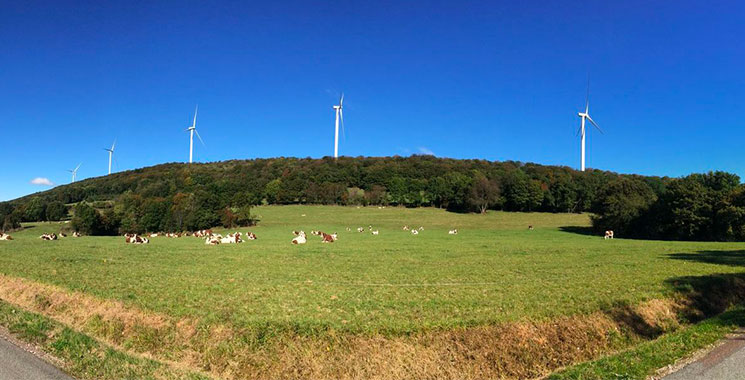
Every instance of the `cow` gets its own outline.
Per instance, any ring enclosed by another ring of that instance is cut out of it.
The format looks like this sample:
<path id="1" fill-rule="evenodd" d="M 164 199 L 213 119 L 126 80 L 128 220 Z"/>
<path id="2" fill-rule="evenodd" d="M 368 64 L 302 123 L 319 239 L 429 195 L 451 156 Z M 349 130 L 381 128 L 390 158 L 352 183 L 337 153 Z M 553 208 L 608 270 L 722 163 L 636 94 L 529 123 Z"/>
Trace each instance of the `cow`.
<path id="1" fill-rule="evenodd" d="M 292 244 L 298 245 L 300 244 L 304 244 L 307 242 L 306 235 L 304 232 L 305 231 L 300 231 L 296 234 L 297 236 L 296 237 L 292 239 Z"/>
<path id="2" fill-rule="evenodd" d="M 72 235 L 74 237 L 80 237 L 82 236 L 79 232 L 75 231 L 74 231 Z"/>
<path id="3" fill-rule="evenodd" d="M 152 239 L 152 237 L 157 237 L 160 235 L 157 233 L 152 233 L 149 235 Z"/>
<path id="4" fill-rule="evenodd" d="M 418 233 L 420 232 L 416 229 L 412 229 L 411 232 L 411 234 L 416 235 L 420 234 Z"/>
<path id="5" fill-rule="evenodd" d="M 247 232 L 246 235 L 247 240 L 256 240 L 257 238 L 257 237 L 254 233 L 250 232 Z"/>
<path id="6" fill-rule="evenodd" d="M 6 241 L 13 240 L 13 238 L 9 235 L 4 233 L 0 233 L 0 241 Z"/>
<path id="7" fill-rule="evenodd" d="M 53 233 L 51 234 L 45 234 L 47 233 L 40 235 L 40 239 L 47 241 L 51 241 L 56 240 L 58 239 L 57 235 Z"/>
<path id="8" fill-rule="evenodd" d="M 220 239 L 214 236 L 210 236 L 205 238 L 205 244 L 208 245 L 217 245 L 221 243 Z"/>
<path id="9" fill-rule="evenodd" d="M 242 243 L 243 241 L 241 238 L 242 234 L 240 232 L 236 232 L 236 233 L 226 235 L 226 237 L 220 239 L 221 244 L 229 244 L 233 243 L 237 244 L 238 243 Z"/>
<path id="10" fill-rule="evenodd" d="M 373 230 L 371 231 L 372 235 L 379 235 L 379 230 Z"/>
<path id="11" fill-rule="evenodd" d="M 349 232 L 351 232 L 351 228 L 350 227 L 346 227 L 346 231 Z"/>
<path id="12" fill-rule="evenodd" d="M 366 230 L 362 227 L 358 227 L 357 230 L 357 232 L 361 233 L 365 231 Z"/>
<path id="13" fill-rule="evenodd" d="M 604 232 L 606 233 L 605 234 L 604 239 L 612 239 L 614 238 L 614 234 L 613 230 L 608 230 Z"/>
<path id="14" fill-rule="evenodd" d="M 402 231 L 408 231 L 409 229 L 410 228 L 406 225 L 404 225 L 402 229 L 404 230 Z"/>
<path id="15" fill-rule="evenodd" d="M 530 231 L 534 230 L 534 229 L 533 225 L 529 225 L 528 228 Z"/>
<path id="16" fill-rule="evenodd" d="M 418 230 L 420 231 L 424 231 L 424 230 L 423 226 L 420 226 Z"/>
<path id="17" fill-rule="evenodd" d="M 60 232 L 58 236 L 61 238 L 66 238 L 67 236 L 65 233 L 61 232 Z"/>
<path id="18" fill-rule="evenodd" d="M 149 240 L 147 238 L 140 236 L 136 234 L 126 234 L 125 237 L 125 243 L 136 244 L 148 244 Z"/>
<path id="19" fill-rule="evenodd" d="M 451 235 L 456 235 L 458 234 L 458 230 L 456 229 L 452 229 L 454 230 L 449 230 L 448 234 Z"/>

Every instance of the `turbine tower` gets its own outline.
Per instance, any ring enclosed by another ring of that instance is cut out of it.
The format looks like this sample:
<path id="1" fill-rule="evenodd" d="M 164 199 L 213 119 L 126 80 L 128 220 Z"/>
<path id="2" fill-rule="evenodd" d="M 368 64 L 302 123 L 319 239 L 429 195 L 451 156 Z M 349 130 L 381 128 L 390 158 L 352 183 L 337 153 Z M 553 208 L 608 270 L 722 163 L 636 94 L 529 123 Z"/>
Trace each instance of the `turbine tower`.
<path id="1" fill-rule="evenodd" d="M 72 170 L 69 170 L 67 171 L 72 173 L 72 178 L 71 183 L 74 183 L 76 179 L 76 175 L 78 170 L 82 163 L 80 163 L 76 168 Z"/>
<path id="2" fill-rule="evenodd" d="M 603 133 L 602 129 L 596 124 L 589 114 L 589 81 L 588 81 L 586 101 L 586 107 L 584 112 L 578 112 L 578 116 L 581 118 L 581 125 L 579 130 L 577 134 L 581 136 L 581 171 L 585 171 L 585 153 L 586 131 L 586 120 L 591 123 L 602 133 Z"/>
<path id="3" fill-rule="evenodd" d="M 185 130 L 190 132 L 190 140 L 189 159 L 189 163 L 193 163 L 193 139 L 195 132 L 199 139 L 202 144 L 204 145 L 204 143 L 201 137 L 196 129 L 196 120 L 197 118 L 198 104 L 195 109 L 195 112 L 193 121 L 192 125 Z"/>
<path id="4" fill-rule="evenodd" d="M 116 142 L 116 140 L 115 140 L 112 145 L 110 149 L 104 148 L 109 154 L 108 167 L 108 173 L 110 176 L 111 172 L 112 162 L 112 157 L 113 155 Z"/>
<path id="5" fill-rule="evenodd" d="M 343 103 L 344 95 L 342 92 L 339 104 L 333 106 L 336 115 L 335 120 L 335 126 L 334 159 L 338 158 L 338 153 L 339 131 L 339 126 L 341 121 L 342 131 L 344 133 L 343 110 Z"/>

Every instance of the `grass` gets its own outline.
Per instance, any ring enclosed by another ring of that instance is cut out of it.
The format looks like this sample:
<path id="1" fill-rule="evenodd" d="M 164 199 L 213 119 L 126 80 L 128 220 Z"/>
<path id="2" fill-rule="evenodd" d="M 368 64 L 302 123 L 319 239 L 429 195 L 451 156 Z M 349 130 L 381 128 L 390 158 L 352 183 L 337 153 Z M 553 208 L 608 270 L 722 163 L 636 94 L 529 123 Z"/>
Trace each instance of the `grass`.
<path id="1" fill-rule="evenodd" d="M 690 355 L 716 342 L 737 328 L 745 326 L 745 309 L 741 306 L 728 311 L 723 314 L 675 332 L 663 336 L 652 341 L 643 343 L 629 350 L 597 360 L 577 365 L 549 376 L 548 380 L 603 380 L 607 379 L 642 380 L 652 375 L 660 368 L 673 364 L 679 359 Z"/>
<path id="2" fill-rule="evenodd" d="M 262 224 L 251 229 L 260 239 L 239 245 L 206 246 L 197 238 L 154 238 L 147 246 L 127 246 L 121 237 L 86 237 L 49 242 L 37 239 L 42 232 L 56 232 L 61 227 L 55 223 L 42 223 L 14 234 L 15 241 L 0 242 L 0 274 L 47 284 L 104 300 L 115 300 L 127 307 L 171 318 L 197 321 L 197 328 L 221 325 L 239 332 L 244 345 L 254 352 L 295 339 L 316 342 L 338 342 L 353 336 L 392 338 L 525 321 L 546 322 L 568 316 L 582 315 L 674 296 L 684 289 L 697 291 L 697 280 L 716 274 L 737 276 L 745 265 L 745 243 L 670 242 L 605 239 L 587 234 L 588 215 L 491 212 L 487 215 L 455 214 L 436 209 L 366 208 L 324 206 L 257 207 Z M 303 246 L 291 246 L 292 230 L 339 232 L 339 242 L 324 245 L 314 236 Z M 425 228 L 417 237 L 401 230 L 402 225 Z M 380 229 L 379 236 L 354 231 L 358 226 Z M 456 236 L 446 234 L 452 227 L 460 231 Z"/>
<path id="3" fill-rule="evenodd" d="M 128 355 L 113 349 L 86 335 L 64 326 L 57 322 L 38 314 L 27 312 L 0 300 L 0 325 L 7 326 L 10 332 L 54 355 L 68 365 L 64 367 L 65 371 L 79 379 L 121 380 L 126 379 L 174 379 L 207 380 L 208 378 L 200 374 L 187 371 L 175 370 L 154 360 Z"/>

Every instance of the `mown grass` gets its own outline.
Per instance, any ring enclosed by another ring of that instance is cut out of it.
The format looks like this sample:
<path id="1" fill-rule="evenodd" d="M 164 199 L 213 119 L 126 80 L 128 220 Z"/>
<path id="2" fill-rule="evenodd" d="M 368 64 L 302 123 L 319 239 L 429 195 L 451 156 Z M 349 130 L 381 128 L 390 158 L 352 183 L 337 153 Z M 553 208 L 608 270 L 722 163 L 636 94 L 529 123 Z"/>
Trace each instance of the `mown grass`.
<path id="1" fill-rule="evenodd" d="M 745 308 L 739 306 L 720 315 L 702 322 L 663 336 L 655 340 L 643 343 L 629 350 L 593 361 L 576 365 L 549 376 L 548 380 L 604 380 L 608 379 L 643 380 L 654 374 L 659 369 L 673 364 L 679 359 L 687 356 L 716 342 L 735 329 L 745 326 Z"/>
<path id="2" fill-rule="evenodd" d="M 129 246 L 119 237 L 87 237 L 49 242 L 38 240 L 39 233 L 57 231 L 60 225 L 44 223 L 14 234 L 16 240 L 0 244 L 0 273 L 51 284 L 176 317 L 190 317 L 205 323 L 223 323 L 240 328 L 251 327 L 265 330 L 267 337 L 282 330 L 304 335 L 323 334 L 330 330 L 362 334 L 401 335 L 423 330 L 482 325 L 527 319 L 543 320 L 558 316 L 589 313 L 621 303 L 634 304 L 674 293 L 670 284 L 673 279 L 743 271 L 741 266 L 694 260 L 699 251 L 741 252 L 745 247 L 743 243 L 715 243 L 608 240 L 582 233 L 589 222 L 587 215 L 522 213 L 456 214 L 434 209 L 366 208 L 308 206 L 257 207 L 262 224 L 251 229 L 260 239 L 239 245 L 206 246 L 197 238 L 153 238 L 149 246 Z M 292 230 L 339 232 L 339 242 L 323 245 L 313 236 L 306 246 L 291 246 Z M 371 225 L 381 231 L 379 237 L 345 229 Z M 402 225 L 425 228 L 417 237 L 401 230 Z M 450 228 L 459 228 L 459 235 L 447 235 Z"/>
<path id="3" fill-rule="evenodd" d="M 33 344 L 60 359 L 65 363 L 64 370 L 76 378 L 83 379 L 112 380 L 133 379 L 172 379 L 207 380 L 208 377 L 192 372 L 174 369 L 157 361 L 128 355 L 105 345 L 90 337 L 64 326 L 57 322 L 38 314 L 27 312 L 0 300 L 0 325 L 8 327 L 9 331 L 25 341 Z"/>

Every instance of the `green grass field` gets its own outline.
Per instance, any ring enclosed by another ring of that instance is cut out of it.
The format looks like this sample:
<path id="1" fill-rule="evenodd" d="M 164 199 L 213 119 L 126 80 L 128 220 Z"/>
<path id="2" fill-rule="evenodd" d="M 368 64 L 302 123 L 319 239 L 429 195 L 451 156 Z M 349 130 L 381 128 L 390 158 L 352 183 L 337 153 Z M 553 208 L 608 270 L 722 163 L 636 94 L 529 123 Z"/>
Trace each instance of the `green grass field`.
<path id="1" fill-rule="evenodd" d="M 320 206 L 256 207 L 261 220 L 259 227 L 237 229 L 256 232 L 258 240 L 236 245 L 205 246 L 201 239 L 153 237 L 150 245 L 126 246 L 122 237 L 86 237 L 49 242 L 37 238 L 43 232 L 59 232 L 59 223 L 42 223 L 13 234 L 15 241 L 0 242 L 0 274 L 61 287 L 177 318 L 189 317 L 207 324 L 224 324 L 239 329 L 252 328 L 280 335 L 284 332 L 313 337 L 335 334 L 402 336 L 412 333 L 528 320 L 544 321 L 561 316 L 587 314 L 619 304 L 635 305 L 647 300 L 669 297 L 674 293 L 673 283 L 720 273 L 742 273 L 744 243 L 720 243 L 607 240 L 583 233 L 589 224 L 588 215 L 490 212 L 486 215 L 457 214 L 435 209 L 367 208 Z M 292 230 L 339 232 L 339 241 L 323 245 L 318 237 L 310 236 L 308 245 L 291 246 Z M 357 227 L 370 225 L 381 231 L 379 236 L 354 231 Z M 424 231 L 414 237 L 401 226 L 424 227 Z M 459 235 L 447 235 L 450 228 L 458 228 Z"/>

